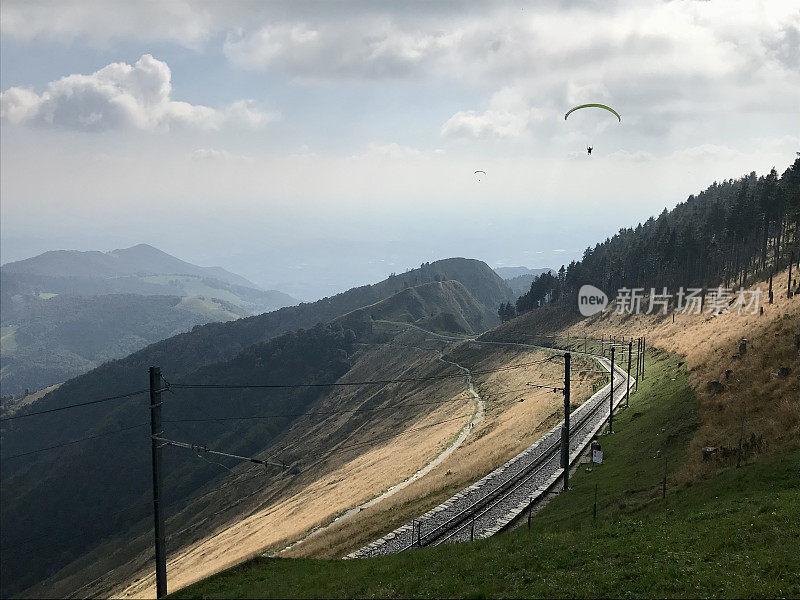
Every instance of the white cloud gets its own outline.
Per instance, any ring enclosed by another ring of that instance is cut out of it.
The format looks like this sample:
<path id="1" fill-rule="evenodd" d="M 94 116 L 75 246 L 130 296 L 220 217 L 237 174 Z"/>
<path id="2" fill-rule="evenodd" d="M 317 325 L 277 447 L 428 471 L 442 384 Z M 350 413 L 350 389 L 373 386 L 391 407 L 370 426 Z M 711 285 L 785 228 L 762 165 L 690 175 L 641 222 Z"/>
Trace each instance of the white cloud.
<path id="1" fill-rule="evenodd" d="M 255 101 L 250 99 L 246 100 L 239 100 L 234 102 L 222 111 L 223 120 L 230 121 L 249 128 L 257 128 L 262 127 L 273 121 L 280 119 L 280 113 L 276 111 L 262 111 L 256 105 Z"/>
<path id="2" fill-rule="evenodd" d="M 180 126 L 203 129 L 217 129 L 228 122 L 251 128 L 259 127 L 277 118 L 277 113 L 260 111 L 250 100 L 240 100 L 221 110 L 171 99 L 171 72 L 168 64 L 145 53 L 135 64 L 113 63 L 89 75 L 74 74 L 49 83 L 42 95 L 23 88 L 13 87 L 0 94 L 0 115 L 9 122 L 92 131 L 128 128 L 147 130 L 167 130 Z"/>
<path id="3" fill-rule="evenodd" d="M 714 159 L 712 160 L 722 159 L 731 159 L 740 155 L 740 152 L 730 147 L 709 143 L 677 150 L 673 154 L 674 158 L 687 159 L 691 161 Z"/>
<path id="4" fill-rule="evenodd" d="M 56 2 L 42 2 L 34 0 L 3 1 L 3 17 L 0 21 L 0 30 L 3 36 L 21 41 L 46 40 L 70 43 L 78 39 L 86 39 L 92 44 L 106 46 L 112 39 L 121 38 L 145 41 L 168 41 L 193 49 L 200 49 L 215 31 L 216 16 L 209 6 L 182 0 L 171 0 L 167 2 L 130 2 L 123 0 L 106 0 L 102 3 L 68 0 Z"/>
<path id="5" fill-rule="evenodd" d="M 223 48 L 225 55 L 236 66 L 249 69 L 277 68 L 299 77 L 327 78 L 341 76 L 381 77 L 413 74 L 436 62 L 455 46 L 459 36 L 458 32 L 428 31 L 406 31 L 388 18 L 357 18 L 352 20 L 324 22 L 317 24 L 303 22 L 271 23 L 254 31 L 229 33 Z"/>
<path id="6" fill-rule="evenodd" d="M 656 159 L 652 153 L 645 151 L 632 151 L 620 150 L 609 154 L 609 158 L 633 162 L 646 162 Z"/>
<path id="7" fill-rule="evenodd" d="M 446 137 L 497 138 L 514 138 L 522 136 L 528 129 L 531 124 L 543 120 L 544 114 L 540 109 L 533 107 L 525 96 L 516 88 L 504 88 L 491 97 L 488 109 L 483 112 L 471 110 L 457 112 L 444 123 L 441 129 L 441 134 Z"/>
<path id="8" fill-rule="evenodd" d="M 745 112 L 770 116 L 795 114 L 800 90 L 800 65 L 796 49 L 800 47 L 800 12 L 795 4 L 779 0 L 757 3 L 737 2 L 726 4 L 677 0 L 673 2 L 580 7 L 553 11 L 545 7 L 530 18 L 506 19 L 496 15 L 482 26 L 460 24 L 463 31 L 452 59 L 442 63 L 442 72 L 456 73 L 466 80 L 504 86 L 491 97 L 485 110 L 467 106 L 446 119 L 441 128 L 445 136 L 519 138 L 536 125 L 538 115 L 558 116 L 569 106 L 584 102 L 605 101 L 623 111 L 625 130 L 663 139 L 685 119 L 724 119 Z M 610 128 L 613 123 L 587 120 L 570 126 L 585 137 L 590 128 L 595 132 Z M 496 95 L 513 89 L 518 101 L 510 107 L 497 104 Z M 524 107 L 536 107 L 539 113 L 529 114 Z M 550 138 L 546 127 L 540 139 Z"/>
<path id="9" fill-rule="evenodd" d="M 235 154 L 223 149 L 205 148 L 201 148 L 194 151 L 190 154 L 190 159 L 197 161 L 234 161 L 253 162 L 254 158 L 250 156 Z"/>
<path id="10" fill-rule="evenodd" d="M 393 159 L 398 159 L 419 158 L 425 154 L 419 149 L 394 143 L 382 144 L 372 143 L 368 145 L 365 156 L 386 158 Z"/>

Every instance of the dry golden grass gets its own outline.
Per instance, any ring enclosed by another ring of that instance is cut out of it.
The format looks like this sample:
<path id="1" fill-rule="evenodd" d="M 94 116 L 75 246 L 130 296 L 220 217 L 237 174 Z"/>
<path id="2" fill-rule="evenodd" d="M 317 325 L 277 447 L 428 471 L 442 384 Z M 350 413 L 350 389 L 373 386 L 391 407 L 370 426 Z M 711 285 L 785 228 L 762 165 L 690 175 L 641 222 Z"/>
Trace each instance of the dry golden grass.
<path id="1" fill-rule="evenodd" d="M 798 445 L 800 426 L 798 375 L 800 366 L 793 336 L 800 333 L 800 297 L 789 299 L 777 292 L 774 305 L 765 305 L 765 315 L 676 315 L 676 320 L 660 316 L 603 314 L 563 328 L 564 318 L 546 312 L 517 319 L 499 335 L 522 341 L 514 332 L 547 330 L 576 337 L 647 336 L 649 349 L 659 348 L 685 356 L 700 407 L 700 425 L 691 442 L 691 458 L 681 474 L 685 479 L 696 477 L 716 468 L 715 463 L 701 461 L 701 449 L 706 446 L 736 447 L 742 434 L 746 442 L 754 441 L 750 456 L 781 451 Z M 341 465 L 317 464 L 313 479 L 305 482 L 301 493 L 283 494 L 283 498 L 241 519 L 220 527 L 217 532 L 172 556 L 169 565 L 171 590 L 181 587 L 268 549 L 279 550 L 406 478 L 445 449 L 472 415 L 472 404 L 465 392 L 452 393 L 453 402 L 440 405 L 409 423 L 411 430 L 374 446 L 363 448 Z M 486 418 L 454 453 L 423 477 L 383 501 L 335 523 L 286 552 L 285 556 L 340 557 L 433 507 L 521 451 L 559 420 L 560 396 L 547 391 L 524 387 L 527 381 L 559 383 L 564 375 L 561 362 L 551 362 L 524 369 L 504 371 L 474 378 L 477 390 L 486 401 Z M 451 352 L 452 359 L 476 371 L 530 362 L 546 355 L 532 350 L 462 344 Z M 577 389 L 572 397 L 587 398 L 598 375 L 581 370 L 580 358 L 575 354 Z M 125 591 L 124 597 L 152 595 L 152 576 L 146 576 Z M 460 415 L 464 418 L 419 430 L 413 429 Z M 715 393 L 706 386 L 709 381 L 721 381 L 725 389 Z M 791 376 L 780 379 L 776 373 L 781 366 L 792 367 Z M 735 359 L 742 338 L 748 339 L 748 351 Z M 309 435 L 319 435 L 319 427 L 309 427 Z M 764 281 L 752 287 L 767 288 Z M 784 272 L 775 281 L 787 278 Z"/>
<path id="2" fill-rule="evenodd" d="M 762 453 L 778 453 L 800 445 L 800 351 L 795 344 L 795 335 L 800 334 L 800 294 L 787 299 L 785 283 L 789 274 L 785 271 L 774 277 L 775 293 L 774 304 L 768 304 L 768 282 L 757 282 L 750 289 L 760 288 L 764 292 L 760 300 L 765 314 L 751 314 L 691 315 L 677 314 L 673 324 L 671 317 L 639 315 L 598 315 L 568 328 L 572 336 L 646 336 L 648 348 L 659 348 L 685 356 L 692 386 L 698 398 L 700 424 L 690 444 L 690 458 L 681 475 L 687 479 L 715 470 L 718 464 L 714 461 L 702 462 L 701 451 L 706 446 L 736 448 L 742 436 L 751 459 Z M 725 388 L 715 393 L 707 384 L 718 380 Z M 791 367 L 791 375 L 779 378 L 778 369 L 783 366 Z M 739 356 L 739 344 L 742 339 L 747 339 L 747 351 Z"/>
<path id="3" fill-rule="evenodd" d="M 324 534 L 310 539 L 282 556 L 338 557 L 364 545 L 437 505 L 528 447 L 561 418 L 562 397 L 545 390 L 524 387 L 527 381 L 539 381 L 559 384 L 563 379 L 563 362 L 555 361 L 517 370 L 509 370 L 479 377 L 477 387 L 487 402 L 486 418 L 454 453 L 424 477 L 391 497 L 326 530 Z M 477 371 L 522 364 L 545 358 L 549 355 L 541 352 L 513 350 L 487 346 L 471 350 L 464 344 L 455 354 L 460 364 L 468 364 Z M 575 380 L 574 395 L 579 402 L 588 398 L 597 379 L 595 373 L 585 373 Z"/>
<path id="4" fill-rule="evenodd" d="M 427 382 L 402 395 L 403 402 L 411 404 L 431 398 L 448 399 L 422 412 L 406 413 L 407 420 L 398 425 L 396 415 L 377 413 L 358 419 L 351 414 L 334 416 L 321 422 L 298 420 L 289 450 L 295 451 L 335 430 L 347 432 L 328 453 L 310 460 L 295 484 L 281 491 L 279 498 L 221 523 L 214 532 L 172 554 L 168 562 L 170 590 L 175 590 L 267 550 L 276 552 L 299 540 L 354 507 L 362 505 L 395 484 L 404 481 L 446 449 L 472 417 L 475 406 L 461 379 L 444 382 Z M 559 418 L 560 395 L 524 386 L 527 381 L 560 383 L 563 378 L 563 362 L 557 361 L 475 377 L 476 390 L 487 399 L 485 419 L 471 430 L 463 444 L 423 477 L 381 501 L 347 518 L 336 522 L 287 551 L 284 556 L 342 556 L 438 504 L 530 445 Z M 478 371 L 542 361 L 550 354 L 535 350 L 515 349 L 484 345 L 480 350 L 458 342 L 446 358 Z M 384 350 L 371 349 L 347 376 L 357 379 L 375 375 L 374 364 L 380 364 L 383 373 L 395 373 L 436 363 L 437 350 L 418 348 L 401 357 L 391 345 Z M 355 406 L 382 401 L 381 394 L 391 397 L 393 392 L 355 391 L 339 390 L 327 398 L 325 406 Z M 154 594 L 154 576 L 147 570 L 132 584 L 112 592 L 115 597 L 146 597 Z M 576 379 L 575 398 L 587 398 L 598 375 L 588 372 Z M 335 452 L 336 448 L 362 439 L 380 440 L 346 452 Z M 403 337 L 409 349 L 424 336 L 418 331 Z M 396 430 L 401 432 L 382 442 L 382 433 Z M 447 364 L 438 362 L 439 370 Z"/>

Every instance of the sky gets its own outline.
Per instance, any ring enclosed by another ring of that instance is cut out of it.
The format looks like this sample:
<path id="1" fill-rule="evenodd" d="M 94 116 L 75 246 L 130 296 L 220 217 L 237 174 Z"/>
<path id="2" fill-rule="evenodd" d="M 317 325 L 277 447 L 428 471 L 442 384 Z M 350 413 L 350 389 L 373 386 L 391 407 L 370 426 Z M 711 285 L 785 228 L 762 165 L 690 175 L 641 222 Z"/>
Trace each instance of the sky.
<path id="1" fill-rule="evenodd" d="M 480 258 L 492 266 L 558 267 L 581 256 L 585 248 L 682 201 L 715 181 L 789 167 L 800 145 L 800 4 L 792 1 L 735 1 L 415 2 L 17 2 L 6 0 L 0 6 L 0 256 L 3 264 L 55 249 L 109 250 L 146 242 L 192 263 L 223 266 L 258 283 L 309 301 L 450 255 Z M 585 109 L 563 118 L 569 107 L 588 102 L 606 103 L 620 112 L 622 122 L 603 110 Z"/>

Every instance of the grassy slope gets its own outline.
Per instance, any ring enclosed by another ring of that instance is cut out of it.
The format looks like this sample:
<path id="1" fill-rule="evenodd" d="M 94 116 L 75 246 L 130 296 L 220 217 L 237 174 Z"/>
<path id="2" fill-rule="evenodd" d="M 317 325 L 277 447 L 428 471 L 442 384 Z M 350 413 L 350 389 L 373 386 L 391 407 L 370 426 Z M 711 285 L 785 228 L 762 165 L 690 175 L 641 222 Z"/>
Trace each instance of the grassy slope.
<path id="1" fill-rule="evenodd" d="M 796 549 L 800 544 L 800 522 L 797 506 L 800 484 L 797 473 L 800 450 L 736 468 L 730 467 L 692 485 L 668 483 L 666 502 L 659 495 L 664 462 L 653 457 L 662 449 L 670 473 L 686 460 L 688 443 L 697 426 L 697 402 L 676 356 L 656 353 L 650 359 L 647 380 L 616 420 L 615 434 L 601 438 L 607 462 L 588 473 L 583 467 L 572 479 L 572 490 L 555 498 L 534 520 L 531 533 L 524 528 L 480 542 L 425 550 L 373 560 L 351 561 L 256 559 L 177 592 L 176 597 L 338 597 L 669 596 L 798 596 L 800 587 Z M 598 523 L 591 521 L 595 484 L 598 488 Z"/>

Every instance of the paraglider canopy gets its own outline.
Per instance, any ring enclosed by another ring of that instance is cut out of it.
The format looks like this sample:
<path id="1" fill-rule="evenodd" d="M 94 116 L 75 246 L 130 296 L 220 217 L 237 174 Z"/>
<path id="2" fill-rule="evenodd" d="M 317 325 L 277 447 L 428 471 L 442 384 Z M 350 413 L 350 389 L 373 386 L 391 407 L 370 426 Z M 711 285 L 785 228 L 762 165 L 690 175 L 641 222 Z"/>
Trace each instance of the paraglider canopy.
<path id="1" fill-rule="evenodd" d="M 598 108 L 606 110 L 610 112 L 618 118 L 619 122 L 621 122 L 621 118 L 619 114 L 612 108 L 603 104 L 594 103 L 590 103 L 577 106 L 569 110 L 565 115 L 565 121 L 572 112 L 580 109 L 589 108 Z"/>
<path id="2" fill-rule="evenodd" d="M 482 170 L 477 170 L 473 172 L 475 173 L 473 174 L 477 176 L 478 181 L 481 181 L 481 176 L 486 176 L 486 172 Z"/>

